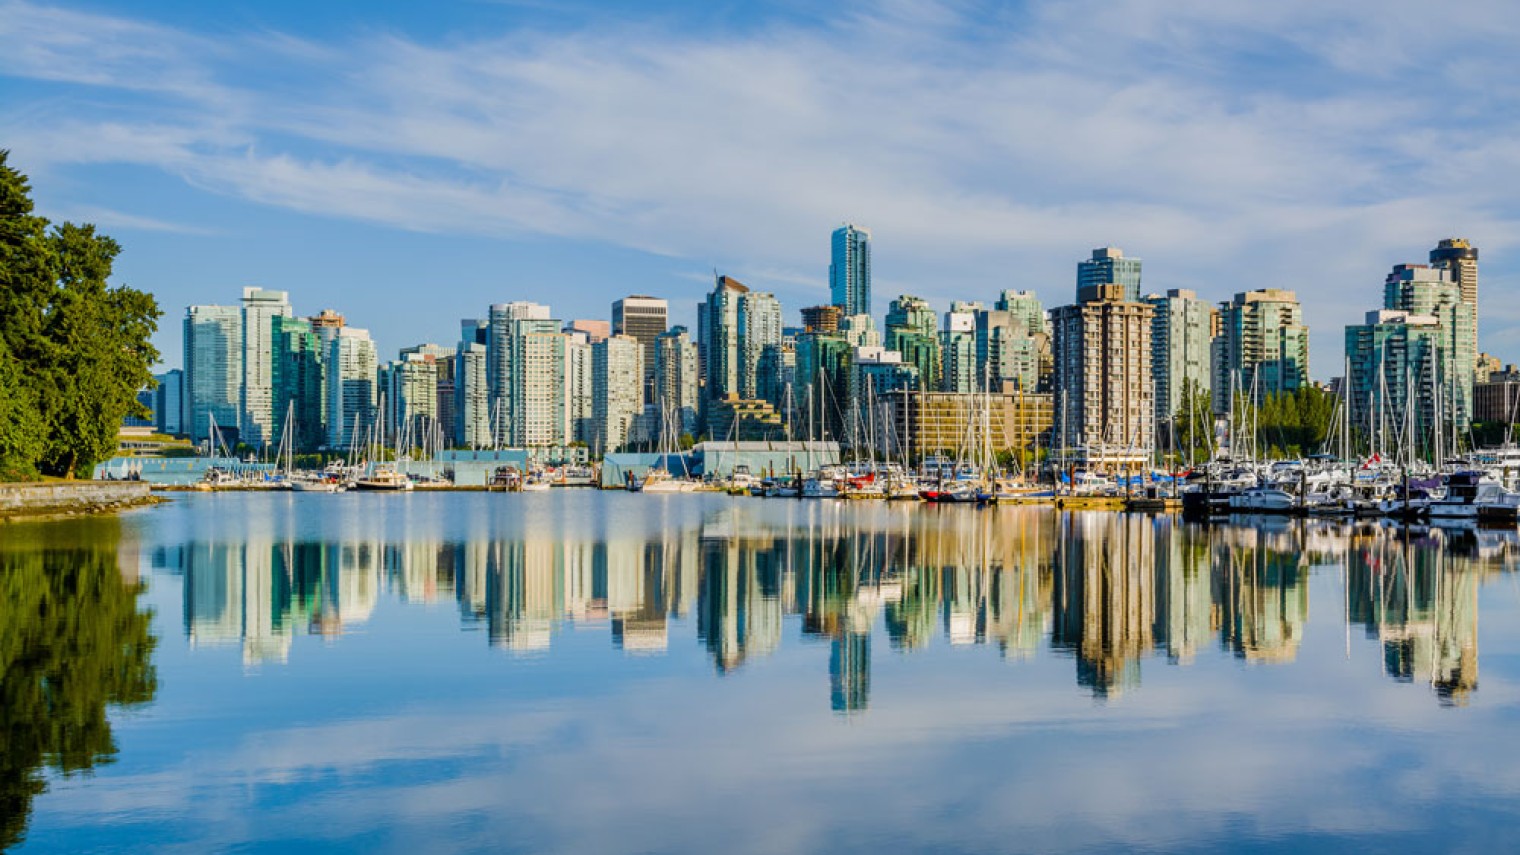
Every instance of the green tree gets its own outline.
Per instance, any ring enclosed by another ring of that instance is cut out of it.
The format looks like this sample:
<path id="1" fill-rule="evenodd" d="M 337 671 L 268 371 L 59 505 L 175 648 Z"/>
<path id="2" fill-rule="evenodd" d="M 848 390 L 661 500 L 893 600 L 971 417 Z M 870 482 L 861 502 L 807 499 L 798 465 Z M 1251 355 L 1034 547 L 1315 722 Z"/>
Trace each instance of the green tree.
<path id="1" fill-rule="evenodd" d="M 0 380 L 20 378 L 0 395 L 0 478 L 23 476 L 35 471 L 72 478 L 113 453 L 120 424 L 128 414 L 145 414 L 135 398 L 138 390 L 152 383 L 150 368 L 159 355 L 150 343 L 160 312 L 152 295 L 126 287 L 107 285 L 120 245 L 89 226 L 66 223 L 50 229 L 46 220 L 33 215 L 26 178 L 7 164 L 8 152 L 0 151 Z"/>
<path id="2" fill-rule="evenodd" d="M 45 790 L 44 767 L 72 776 L 113 760 L 116 750 L 107 707 L 145 704 L 153 699 L 158 684 L 151 658 L 156 642 L 150 631 L 151 613 L 137 607 L 142 584 L 124 580 L 116 559 L 121 527 L 114 518 L 97 518 L 62 524 L 22 524 L 11 527 L 0 541 L 0 849 L 10 848 L 23 838 L 33 798 Z"/>
<path id="3" fill-rule="evenodd" d="M 1212 395 L 1190 380 L 1186 380 L 1183 387 L 1181 403 L 1173 418 L 1172 433 L 1174 440 L 1173 450 L 1180 460 L 1194 463 L 1209 459 L 1214 441 L 1214 416 L 1212 410 Z"/>

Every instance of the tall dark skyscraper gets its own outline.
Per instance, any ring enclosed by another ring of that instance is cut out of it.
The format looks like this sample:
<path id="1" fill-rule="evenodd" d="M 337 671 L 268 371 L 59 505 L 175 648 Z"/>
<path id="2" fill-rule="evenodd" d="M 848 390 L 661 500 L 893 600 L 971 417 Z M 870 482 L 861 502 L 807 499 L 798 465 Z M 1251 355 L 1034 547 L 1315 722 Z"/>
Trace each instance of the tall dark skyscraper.
<path id="1" fill-rule="evenodd" d="M 831 299 L 833 304 L 840 307 L 844 315 L 870 314 L 871 308 L 871 235 L 870 230 L 847 224 L 833 232 L 830 272 Z"/>

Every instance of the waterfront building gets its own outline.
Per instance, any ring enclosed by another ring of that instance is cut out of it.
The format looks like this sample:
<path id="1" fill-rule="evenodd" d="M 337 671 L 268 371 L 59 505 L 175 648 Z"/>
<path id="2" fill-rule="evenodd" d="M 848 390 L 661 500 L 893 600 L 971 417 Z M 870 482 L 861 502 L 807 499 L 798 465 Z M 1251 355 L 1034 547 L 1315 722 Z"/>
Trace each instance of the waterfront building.
<path id="1" fill-rule="evenodd" d="M 1474 386 L 1470 367 L 1477 363 L 1473 307 L 1461 299 L 1460 290 L 1446 269 L 1400 264 L 1384 280 L 1384 309 L 1368 313 L 1364 324 L 1346 326 L 1346 352 L 1348 363 L 1348 408 L 1353 425 L 1370 437 L 1374 450 L 1438 458 L 1452 447 L 1457 436 L 1468 427 L 1474 416 Z M 1411 429 L 1412 439 L 1397 440 Z"/>
<path id="2" fill-rule="evenodd" d="M 367 330 L 345 326 L 337 329 L 329 349 L 327 361 L 327 447 L 333 450 L 348 450 L 371 439 L 376 426 L 376 404 L 377 362 L 374 344 Z"/>
<path id="3" fill-rule="evenodd" d="M 768 347 L 780 344 L 782 337 L 782 310 L 779 302 L 772 294 L 751 291 L 741 299 L 739 304 L 740 344 L 741 353 L 739 394 L 741 398 L 756 399 L 762 397 L 760 386 L 760 366 L 763 354 Z"/>
<path id="4" fill-rule="evenodd" d="M 888 414 L 885 424 L 891 428 L 893 438 L 883 436 L 878 440 L 882 447 L 895 447 L 900 443 L 912 458 L 919 459 L 928 454 L 960 455 L 966 452 L 968 440 L 986 427 L 985 441 L 994 452 L 1032 452 L 1039 448 L 1048 448 L 1053 418 L 1052 395 L 1017 391 L 987 393 L 904 390 L 885 397 Z"/>
<path id="5" fill-rule="evenodd" d="M 405 451 L 418 447 L 431 440 L 431 435 L 437 424 L 437 371 L 422 355 L 403 353 L 400 358 L 380 367 L 377 379 L 379 394 L 377 400 L 383 407 L 382 417 L 385 431 L 382 441 L 386 446 Z"/>
<path id="6" fill-rule="evenodd" d="M 185 433 L 183 418 L 184 394 L 184 373 L 182 369 L 175 369 L 154 376 L 156 383 L 152 408 L 155 418 L 154 426 L 159 433 L 171 436 L 179 436 Z"/>
<path id="7" fill-rule="evenodd" d="M 237 444 L 243 374 L 243 313 L 240 307 L 201 305 L 187 307 L 183 328 L 185 387 L 183 425 L 190 439 L 197 442 L 209 439 L 213 423 L 222 441 L 230 448 Z"/>
<path id="8" fill-rule="evenodd" d="M 489 410 L 489 392 L 487 380 L 487 347 L 483 342 L 462 341 L 455 356 L 456 400 L 454 443 L 461 448 L 478 449 L 493 446 Z"/>
<path id="9" fill-rule="evenodd" d="M 1520 370 L 1512 364 L 1504 369 L 1490 372 L 1484 381 L 1475 385 L 1473 421 L 1488 423 L 1511 424 L 1520 422 Z"/>
<path id="10" fill-rule="evenodd" d="M 1440 389 L 1441 409 L 1446 418 L 1464 429 L 1471 417 L 1473 389 L 1475 377 L 1468 366 L 1475 368 L 1478 362 L 1476 306 L 1463 298 L 1460 284 L 1452 277 L 1453 269 L 1403 264 L 1394 267 L 1384 282 L 1384 309 L 1405 311 L 1415 315 L 1435 317 L 1442 326 L 1441 357 L 1442 365 L 1438 366 L 1439 382 L 1432 376 L 1425 378 L 1427 383 L 1437 383 L 1431 388 Z"/>
<path id="11" fill-rule="evenodd" d="M 587 333 L 580 331 L 566 332 L 564 366 L 566 418 L 568 422 L 567 435 L 571 443 L 579 442 L 589 447 L 594 437 L 594 390 L 593 339 Z"/>
<path id="12" fill-rule="evenodd" d="M 699 342 L 705 380 L 704 401 L 711 402 L 733 396 L 743 399 L 755 399 L 758 395 L 760 357 L 767 345 L 779 343 L 782 335 L 781 308 L 775 297 L 768 293 L 754 291 L 731 277 L 719 276 L 713 290 L 699 306 Z"/>
<path id="13" fill-rule="evenodd" d="M 1211 337 L 1213 308 L 1190 290 L 1172 288 L 1165 295 L 1151 294 L 1143 300 L 1152 306 L 1151 355 L 1155 400 L 1155 425 L 1167 425 L 1185 405 L 1184 393 L 1190 389 L 1196 394 L 1212 391 Z"/>
<path id="14" fill-rule="evenodd" d="M 804 332 L 813 332 L 829 334 L 837 332 L 843 315 L 842 309 L 835 305 L 822 305 L 803 308 L 801 312 Z"/>
<path id="15" fill-rule="evenodd" d="M 1042 350 L 1048 352 L 1049 346 L 1042 319 L 1039 327 L 1032 330 L 1027 327 L 1025 318 L 1006 309 L 979 309 L 974 313 L 976 358 L 974 388 L 985 390 L 1001 390 L 1004 386 L 1034 392 L 1040 385 Z"/>
<path id="16" fill-rule="evenodd" d="M 757 372 L 757 397 L 768 402 L 782 414 L 784 420 L 789 423 L 798 406 L 798 391 L 796 383 L 796 359 L 795 340 L 784 340 L 766 345 L 761 354 Z"/>
<path id="17" fill-rule="evenodd" d="M 777 441 L 785 439 L 785 428 L 781 414 L 770 402 L 757 399 L 743 399 L 732 396 L 721 401 L 710 402 L 708 434 L 720 445 L 727 442 L 768 441 Z"/>
<path id="18" fill-rule="evenodd" d="M 1125 300 L 1125 285 L 1114 283 L 1096 287 L 1096 299 L 1052 310 L 1055 408 L 1055 446 L 1072 463 L 1083 463 L 1101 469 L 1145 466 L 1154 445 L 1154 411 L 1150 337 L 1153 310 L 1149 304 Z"/>
<path id="19" fill-rule="evenodd" d="M 795 376 L 801 389 L 797 399 L 800 410 L 794 432 L 808 439 L 839 439 L 843 436 L 845 412 L 849 386 L 852 347 L 841 334 L 805 333 L 797 339 Z"/>
<path id="20" fill-rule="evenodd" d="M 976 319 L 975 311 L 950 311 L 945 314 L 940 346 L 942 375 L 940 389 L 952 393 L 970 393 L 978 390 Z"/>
<path id="21" fill-rule="evenodd" d="M 881 408 L 893 393 L 920 388 L 918 369 L 914 366 L 903 362 L 901 354 L 881 347 L 856 347 L 851 356 L 849 392 L 849 411 L 845 426 L 844 443 L 853 448 L 861 448 L 873 441 L 879 430 L 873 430 L 873 426 L 885 422 Z"/>
<path id="22" fill-rule="evenodd" d="M 278 440 L 278 435 L 274 428 L 275 419 L 273 408 L 273 319 L 292 315 L 287 292 L 245 286 L 242 297 L 243 369 L 241 396 L 240 438 L 244 442 L 261 448 Z"/>
<path id="23" fill-rule="evenodd" d="M 871 235 L 870 230 L 847 224 L 833 232 L 831 246 L 830 285 L 832 303 L 841 308 L 843 315 L 869 315 L 871 311 Z"/>
<path id="24" fill-rule="evenodd" d="M 1077 303 L 1087 302 L 1099 299 L 1097 289 L 1106 284 L 1118 284 L 1123 286 L 1123 300 L 1129 302 L 1138 302 L 1140 297 L 1142 261 L 1138 258 L 1126 257 L 1121 249 L 1114 247 L 1093 249 L 1091 259 L 1079 261 L 1077 275 Z"/>
<path id="25" fill-rule="evenodd" d="M 941 384 L 941 358 L 937 316 L 926 300 L 914 296 L 902 295 L 892 302 L 886 318 L 885 348 L 902 354 L 903 360 L 917 369 L 921 389 L 938 390 Z"/>
<path id="26" fill-rule="evenodd" d="M 329 393 L 327 382 L 326 360 L 331 348 L 331 344 L 337 333 L 346 323 L 345 317 L 334 309 L 323 309 L 319 314 L 308 317 L 313 333 L 318 337 L 318 356 L 323 365 L 320 398 L 322 403 L 319 409 L 321 421 L 321 435 L 325 438 L 328 432 L 327 417 Z"/>
<path id="27" fill-rule="evenodd" d="M 315 451 L 324 443 L 324 402 L 322 398 L 324 366 L 320 341 L 309 320 L 285 316 L 271 318 L 272 359 L 272 387 L 271 404 L 274 416 L 274 443 L 284 440 L 288 430 L 294 451 L 303 453 Z"/>
<path id="28" fill-rule="evenodd" d="M 661 424 L 669 424 L 669 429 L 677 432 L 676 437 L 683 433 L 695 436 L 698 429 L 699 399 L 698 347 L 691 341 L 686 327 L 676 326 L 657 337 L 655 352 L 655 404 L 661 414 Z"/>
<path id="29" fill-rule="evenodd" d="M 642 344 L 631 337 L 614 335 L 592 346 L 593 374 L 593 454 L 599 456 L 618 451 L 627 442 L 635 421 L 642 411 Z"/>
<path id="30" fill-rule="evenodd" d="M 549 306 L 531 302 L 520 301 L 492 305 L 489 310 L 487 339 L 488 357 L 488 384 L 490 391 L 491 427 L 497 443 L 503 445 L 511 443 L 510 432 L 514 423 L 513 405 L 515 400 L 513 393 L 514 376 L 515 336 L 519 331 L 534 330 L 557 331 L 557 323 L 551 318 Z M 538 322 L 526 326 L 518 322 Z"/>
<path id="31" fill-rule="evenodd" d="M 666 331 L 668 324 L 668 302 L 663 299 L 640 295 L 633 295 L 615 301 L 612 305 L 611 333 L 615 335 L 627 335 L 639 341 L 644 347 L 643 363 L 646 374 L 645 391 L 645 402 L 651 402 L 653 398 L 655 344 L 657 337 Z"/>
<path id="32" fill-rule="evenodd" d="M 1309 381 L 1309 330 L 1303 323 L 1302 309 L 1295 292 L 1281 289 L 1262 289 L 1237 294 L 1232 300 L 1219 304 L 1220 330 L 1216 347 L 1217 357 L 1213 382 L 1215 412 L 1223 414 L 1229 411 L 1231 390 L 1251 396 L 1258 403 L 1268 395 L 1294 392 Z"/>
<path id="33" fill-rule="evenodd" d="M 431 365 L 436 374 L 436 400 L 433 434 L 429 440 L 440 449 L 452 441 L 454 427 L 456 420 L 457 383 L 455 373 L 456 348 L 429 343 L 404 348 L 400 352 L 400 358 L 405 359 L 412 355 L 417 355 L 427 364 Z"/>
<path id="34" fill-rule="evenodd" d="M 553 320 L 524 320 L 515 322 L 512 335 L 514 351 L 510 392 L 512 400 L 510 442 L 514 447 L 533 448 L 567 445 L 571 440 L 571 427 L 567 405 L 566 346 L 570 337 L 558 331 L 559 323 Z M 641 380 L 632 390 L 642 402 L 643 388 Z"/>

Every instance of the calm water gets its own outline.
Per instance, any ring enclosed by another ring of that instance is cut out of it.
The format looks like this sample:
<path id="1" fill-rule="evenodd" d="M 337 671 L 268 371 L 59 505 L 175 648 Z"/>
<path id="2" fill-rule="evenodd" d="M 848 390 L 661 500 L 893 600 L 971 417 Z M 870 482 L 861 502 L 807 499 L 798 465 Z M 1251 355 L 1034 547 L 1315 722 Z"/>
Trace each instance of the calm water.
<path id="1" fill-rule="evenodd" d="M 1520 588 L 1517 538 L 1278 520 L 1211 528 L 1118 514 L 559 492 L 523 495 L 203 495 L 113 519 L 0 526 L 0 841 L 23 851 L 949 852 L 1151 850 L 1507 850 L 1520 843 Z"/>

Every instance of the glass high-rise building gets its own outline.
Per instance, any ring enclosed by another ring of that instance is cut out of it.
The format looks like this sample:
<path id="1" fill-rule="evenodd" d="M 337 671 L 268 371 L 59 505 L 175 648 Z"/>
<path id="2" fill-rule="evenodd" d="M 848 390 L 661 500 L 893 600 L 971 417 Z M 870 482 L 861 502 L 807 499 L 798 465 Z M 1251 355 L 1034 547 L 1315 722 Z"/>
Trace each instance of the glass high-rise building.
<path id="1" fill-rule="evenodd" d="M 326 361 L 327 373 L 327 444 L 330 449 L 345 450 L 365 441 L 376 429 L 376 405 L 377 361 L 375 347 L 367 330 L 345 326 L 335 330 Z"/>
<path id="2" fill-rule="evenodd" d="M 288 423 L 295 452 L 315 451 L 324 441 L 323 362 L 320 340 L 309 320 L 280 316 L 272 319 L 272 386 L 273 442 L 277 443 L 285 436 Z"/>
<path id="3" fill-rule="evenodd" d="M 198 442 L 209 438 L 213 423 L 221 440 L 230 447 L 237 443 L 243 375 L 243 313 L 240 307 L 203 305 L 187 307 L 183 333 L 185 384 L 183 428 L 191 439 Z"/>
<path id="4" fill-rule="evenodd" d="M 643 377 L 642 344 L 632 337 L 615 335 L 592 345 L 593 377 L 593 455 L 603 455 L 618 451 L 627 441 L 635 421 L 642 411 L 641 381 Z"/>
<path id="5" fill-rule="evenodd" d="M 1211 347 L 1212 307 L 1191 290 L 1171 289 L 1164 295 L 1148 295 L 1144 301 L 1153 307 L 1151 339 L 1152 365 L 1157 425 L 1167 425 L 1186 403 L 1184 394 L 1190 387 L 1195 394 L 1212 391 Z"/>
<path id="6" fill-rule="evenodd" d="M 1123 301 L 1138 302 L 1140 298 L 1142 259 L 1125 257 L 1121 249 L 1114 247 L 1104 247 L 1093 250 L 1091 259 L 1079 262 L 1077 274 L 1077 299 L 1079 303 L 1099 299 L 1097 287 L 1108 284 L 1118 284 L 1123 286 Z"/>
<path id="7" fill-rule="evenodd" d="M 1219 305 L 1220 328 L 1213 386 L 1215 413 L 1229 412 L 1231 393 L 1245 393 L 1258 403 L 1270 394 L 1293 392 L 1308 382 L 1309 362 L 1308 328 L 1303 323 L 1302 309 L 1295 292 L 1281 289 L 1261 289 L 1234 295 L 1234 300 Z"/>
<path id="8" fill-rule="evenodd" d="M 833 232 L 831 246 L 830 283 L 832 303 L 841 308 L 843 315 L 869 315 L 871 311 L 871 234 L 869 230 L 850 224 L 846 224 Z"/>
<path id="9" fill-rule="evenodd" d="M 242 297 L 243 371 L 241 398 L 241 441 L 256 446 L 270 445 L 278 441 L 273 404 L 273 387 L 274 319 L 292 315 L 287 292 L 245 286 Z"/>

